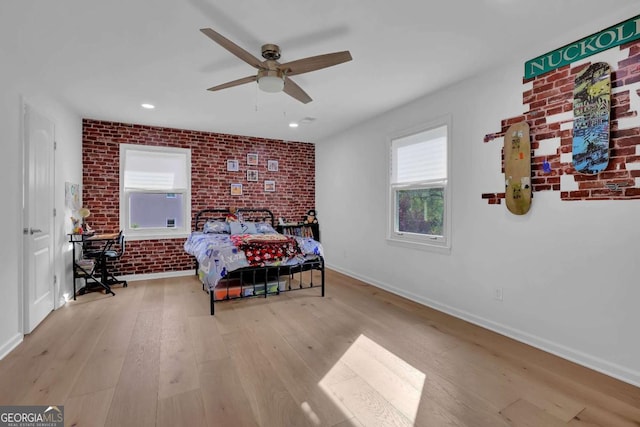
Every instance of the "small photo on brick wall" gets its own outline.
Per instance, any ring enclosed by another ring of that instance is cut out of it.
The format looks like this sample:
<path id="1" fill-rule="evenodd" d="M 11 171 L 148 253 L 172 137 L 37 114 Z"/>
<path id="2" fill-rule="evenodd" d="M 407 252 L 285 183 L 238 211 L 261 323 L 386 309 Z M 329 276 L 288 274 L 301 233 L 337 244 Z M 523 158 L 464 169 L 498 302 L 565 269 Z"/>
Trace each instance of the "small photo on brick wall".
<path id="1" fill-rule="evenodd" d="M 246 176 L 247 181 L 251 181 L 256 182 L 258 181 L 258 171 L 256 170 L 247 170 L 247 178 Z"/>
<path id="2" fill-rule="evenodd" d="M 239 171 L 239 164 L 238 160 L 227 160 L 227 171 Z"/>
<path id="3" fill-rule="evenodd" d="M 277 172 L 278 170 L 278 161 L 276 160 L 268 160 L 267 167 L 268 171 L 273 171 Z"/>
<path id="4" fill-rule="evenodd" d="M 242 184 L 240 183 L 232 183 L 230 186 L 230 192 L 232 196 L 239 196 L 243 194 L 242 188 Z"/>
<path id="5" fill-rule="evenodd" d="M 271 180 L 265 180 L 264 183 L 264 191 L 267 192 L 275 192 L 276 190 L 275 185 L 276 187 L 276 185 L 275 181 Z"/>
<path id="6" fill-rule="evenodd" d="M 258 154 L 256 153 L 251 153 L 247 154 L 247 165 L 258 165 Z"/>

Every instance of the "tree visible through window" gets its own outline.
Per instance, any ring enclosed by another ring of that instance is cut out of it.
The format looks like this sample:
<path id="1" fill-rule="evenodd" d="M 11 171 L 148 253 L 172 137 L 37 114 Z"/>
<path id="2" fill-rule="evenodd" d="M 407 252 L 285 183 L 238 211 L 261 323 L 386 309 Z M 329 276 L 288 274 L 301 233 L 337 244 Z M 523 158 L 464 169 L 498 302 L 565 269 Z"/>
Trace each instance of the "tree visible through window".
<path id="1" fill-rule="evenodd" d="M 443 235 L 444 209 L 444 190 L 441 188 L 430 188 L 432 189 L 408 190 L 398 190 L 397 194 L 398 204 L 397 208 L 398 216 L 398 231 L 430 235 Z"/>
<path id="2" fill-rule="evenodd" d="M 441 124 L 434 127 L 391 140 L 390 203 L 390 218 L 389 239 L 399 241 L 448 247 L 448 143 L 448 124 Z"/>

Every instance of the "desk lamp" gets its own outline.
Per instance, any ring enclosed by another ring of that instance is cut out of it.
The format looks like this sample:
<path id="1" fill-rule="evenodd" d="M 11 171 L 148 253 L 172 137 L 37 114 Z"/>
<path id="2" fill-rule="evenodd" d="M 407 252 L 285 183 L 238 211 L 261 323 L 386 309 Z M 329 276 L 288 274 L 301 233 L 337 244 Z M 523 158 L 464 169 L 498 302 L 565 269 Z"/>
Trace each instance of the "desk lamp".
<path id="1" fill-rule="evenodd" d="M 85 234 L 88 232 L 92 231 L 90 227 L 86 223 L 86 218 L 90 216 L 90 210 L 87 208 L 83 207 L 78 210 L 78 214 L 82 219 L 82 229 Z"/>

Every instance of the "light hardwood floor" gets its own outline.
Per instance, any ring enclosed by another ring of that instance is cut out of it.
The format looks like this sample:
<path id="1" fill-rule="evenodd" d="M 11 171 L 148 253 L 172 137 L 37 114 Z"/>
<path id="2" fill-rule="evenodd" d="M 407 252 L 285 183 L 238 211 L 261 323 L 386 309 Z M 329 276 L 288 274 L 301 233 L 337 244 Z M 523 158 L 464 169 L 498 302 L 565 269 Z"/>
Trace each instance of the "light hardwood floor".
<path id="1" fill-rule="evenodd" d="M 640 389 L 618 381 L 329 270 L 326 298 L 319 297 L 319 288 L 216 305 L 216 316 L 208 316 L 208 298 L 194 277 L 130 282 L 130 287 L 116 290 L 116 297 L 95 293 L 84 295 L 49 316 L 20 346 L 0 362 L 0 404 L 64 405 L 66 426 L 387 426 L 602 426 L 640 426 Z"/>

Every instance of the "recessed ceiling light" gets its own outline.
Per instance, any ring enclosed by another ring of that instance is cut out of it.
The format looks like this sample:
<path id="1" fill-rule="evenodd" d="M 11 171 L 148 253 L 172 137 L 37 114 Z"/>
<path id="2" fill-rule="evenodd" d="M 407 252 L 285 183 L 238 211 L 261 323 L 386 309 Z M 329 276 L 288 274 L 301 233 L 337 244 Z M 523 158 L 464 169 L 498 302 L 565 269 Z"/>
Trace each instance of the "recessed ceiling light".
<path id="1" fill-rule="evenodd" d="M 145 103 L 141 104 L 142 107 L 146 109 L 153 109 L 156 107 L 153 105 L 148 103 Z"/>
<path id="2" fill-rule="evenodd" d="M 292 123 L 289 123 L 289 127 L 293 128 L 297 128 L 299 126 L 298 123 L 294 122 L 290 122 Z"/>

